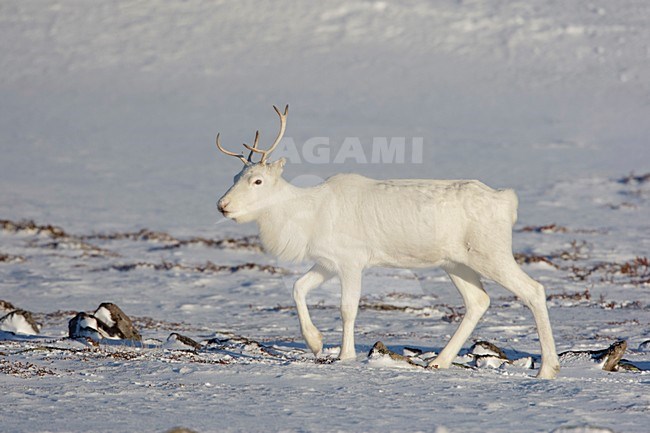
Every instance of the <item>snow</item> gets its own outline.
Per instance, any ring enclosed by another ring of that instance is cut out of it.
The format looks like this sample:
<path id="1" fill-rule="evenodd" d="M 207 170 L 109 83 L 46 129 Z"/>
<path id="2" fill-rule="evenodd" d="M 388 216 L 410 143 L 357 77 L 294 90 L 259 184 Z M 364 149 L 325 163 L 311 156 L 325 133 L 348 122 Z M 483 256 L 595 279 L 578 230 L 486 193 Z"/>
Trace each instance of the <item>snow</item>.
<path id="1" fill-rule="evenodd" d="M 109 328 L 115 325 L 115 321 L 113 320 L 110 312 L 107 308 L 103 307 L 100 307 L 95 311 L 94 316 L 103 323 Z"/>
<path id="2" fill-rule="evenodd" d="M 216 211 L 215 202 L 230 185 L 241 164 L 214 149 L 216 132 L 231 151 L 260 131 L 262 146 L 277 132 L 277 117 L 270 106 L 290 103 L 286 139 L 276 153 L 298 152 L 285 169 L 285 178 L 299 184 L 313 183 L 335 173 L 352 171 L 376 178 L 477 178 L 495 188 L 515 187 L 521 200 L 513 250 L 531 259 L 523 268 L 547 287 L 551 319 L 559 351 L 603 349 L 619 339 L 628 340 L 627 359 L 649 370 L 650 292 L 648 269 L 634 261 L 650 252 L 650 182 L 633 179 L 650 172 L 650 88 L 650 4 L 641 0 L 580 2 L 404 0 L 397 1 L 267 2 L 110 2 L 9 0 L 0 3 L 0 220 L 60 226 L 68 236 L 37 229 L 0 230 L 0 298 L 32 313 L 43 326 L 38 336 L 0 332 L 0 423 L 3 431 L 165 431 L 179 424 L 197 431 L 281 431 L 598 432 L 646 432 L 649 419 L 648 372 L 603 372 L 591 359 L 568 358 L 557 381 L 538 381 L 526 365 L 433 371 L 365 358 L 378 339 L 399 354 L 405 346 L 438 353 L 454 331 L 463 310 L 461 299 L 440 270 L 368 270 L 357 327 L 357 361 L 316 364 L 303 343 L 291 299 L 291 284 L 309 265 L 282 263 L 261 253 L 254 242 L 255 227 L 227 222 Z M 493 342 L 515 360 L 540 355 L 533 322 L 528 310 L 497 285 L 487 283 L 493 304 L 471 338 Z M 92 312 L 101 302 L 115 302 L 134 322 L 145 340 L 142 348 L 112 340 L 98 345 L 66 339 L 68 321 L 79 311 Z M 323 331 L 328 357 L 336 355 L 340 336 L 337 284 L 329 283 L 309 295 L 314 323 Z M 407 147 L 422 140 L 422 162 L 372 161 L 373 143 L 403 136 Z M 325 136 L 329 159 L 310 162 L 306 142 Z M 367 162 L 336 156 L 359 142 Z M 175 331 L 202 344 L 198 351 L 168 336 Z"/>

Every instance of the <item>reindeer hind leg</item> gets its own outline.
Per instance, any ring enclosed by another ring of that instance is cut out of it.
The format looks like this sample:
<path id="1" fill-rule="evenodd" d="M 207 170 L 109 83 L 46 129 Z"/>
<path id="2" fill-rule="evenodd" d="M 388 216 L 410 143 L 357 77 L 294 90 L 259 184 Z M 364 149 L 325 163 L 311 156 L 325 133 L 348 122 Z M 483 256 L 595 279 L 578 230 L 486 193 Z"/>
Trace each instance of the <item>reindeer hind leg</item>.
<path id="1" fill-rule="evenodd" d="M 452 268 L 446 269 L 447 273 L 462 296 L 466 309 L 465 315 L 456 331 L 446 346 L 434 360 L 429 363 L 429 367 L 436 368 L 448 368 L 458 354 L 460 350 L 475 328 L 478 322 L 488 308 L 490 303 L 489 297 L 484 290 L 480 280 L 480 275 L 465 265 L 457 265 Z"/>
<path id="2" fill-rule="evenodd" d="M 502 260 L 493 261 L 489 269 L 481 269 L 481 274 L 499 284 L 517 296 L 532 312 L 536 325 L 542 353 L 542 365 L 538 373 L 537 378 L 551 379 L 556 377 L 560 368 L 548 312 L 544 287 L 538 282 L 534 280 L 523 271 L 510 254 Z"/>

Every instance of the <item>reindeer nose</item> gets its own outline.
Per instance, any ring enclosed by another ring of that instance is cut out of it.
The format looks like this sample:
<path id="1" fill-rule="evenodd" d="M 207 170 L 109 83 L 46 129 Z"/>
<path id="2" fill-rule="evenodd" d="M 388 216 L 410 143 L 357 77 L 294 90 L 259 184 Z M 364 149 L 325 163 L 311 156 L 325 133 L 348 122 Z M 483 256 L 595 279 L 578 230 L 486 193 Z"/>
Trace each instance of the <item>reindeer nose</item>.
<path id="1" fill-rule="evenodd" d="M 229 203 L 229 200 L 221 199 L 217 202 L 217 207 L 219 211 L 223 213 L 225 210 L 225 209 Z"/>

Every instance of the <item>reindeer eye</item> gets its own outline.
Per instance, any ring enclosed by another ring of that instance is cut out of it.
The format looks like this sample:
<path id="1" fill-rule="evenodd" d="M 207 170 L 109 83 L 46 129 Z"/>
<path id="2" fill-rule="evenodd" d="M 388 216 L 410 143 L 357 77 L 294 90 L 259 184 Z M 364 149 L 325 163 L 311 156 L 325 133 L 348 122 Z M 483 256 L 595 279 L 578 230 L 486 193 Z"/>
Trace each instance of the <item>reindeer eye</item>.
<path id="1" fill-rule="evenodd" d="M 262 184 L 262 180 L 260 179 L 258 179 L 254 181 L 255 186 L 256 185 L 260 185 Z"/>

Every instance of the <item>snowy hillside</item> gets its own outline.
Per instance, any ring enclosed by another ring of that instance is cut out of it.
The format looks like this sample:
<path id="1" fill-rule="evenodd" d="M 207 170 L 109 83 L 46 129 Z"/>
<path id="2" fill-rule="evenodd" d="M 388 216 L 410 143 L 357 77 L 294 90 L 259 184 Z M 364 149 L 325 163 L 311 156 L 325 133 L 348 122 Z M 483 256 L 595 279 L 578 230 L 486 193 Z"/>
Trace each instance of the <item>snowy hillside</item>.
<path id="1" fill-rule="evenodd" d="M 241 162 L 218 153 L 213 142 L 218 131 L 229 150 L 251 141 L 257 128 L 267 144 L 278 130 L 273 105 L 291 104 L 286 136 L 278 152 L 289 158 L 285 178 L 299 184 L 312 183 L 338 172 L 352 171 L 376 178 L 477 178 L 494 187 L 515 187 L 521 201 L 513 248 L 524 269 L 546 286 L 558 351 L 594 351 L 626 339 L 626 359 L 644 371 L 650 368 L 650 281 L 650 175 L 650 4 L 643 0 L 577 2 L 452 0 L 292 2 L 106 1 L 0 1 L 0 299 L 31 312 L 41 327 L 37 335 L 22 317 L 0 309 L 0 430 L 11 432 L 58 431 L 165 431 L 178 424 L 199 431 L 378 431 L 519 432 L 584 431 L 646 432 L 650 414 L 647 371 L 604 372 L 590 359 L 564 357 L 562 376 L 551 382 L 533 380 L 534 371 L 518 366 L 430 371 L 365 358 L 379 339 L 397 353 L 405 346 L 439 352 L 453 332 L 463 311 L 461 299 L 442 271 L 371 270 L 365 275 L 362 306 L 357 325 L 357 363 L 316 364 L 305 351 L 291 299 L 291 286 L 308 264 L 283 263 L 261 253 L 253 225 L 237 225 L 220 217 L 214 203 L 231 184 Z M 526 308 L 501 287 L 487 283 L 493 305 L 471 338 L 495 343 L 514 359 L 540 355 L 533 322 Z M 94 346 L 67 339 L 69 321 L 78 312 L 92 313 L 103 302 L 116 302 L 133 320 L 145 342 L 135 345 L 112 341 Z M 339 343 L 338 286 L 330 282 L 309 296 L 315 323 L 322 329 L 331 354 Z M 372 161 L 373 141 L 404 139 L 406 159 Z M 200 346 L 188 347 L 169 335 L 174 332 L 192 338 Z M 308 151 L 315 139 L 326 157 L 316 160 Z M 422 142 L 422 156 L 411 159 L 412 144 Z M 361 146 L 351 153 L 340 152 L 351 144 Z"/>

